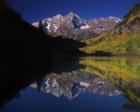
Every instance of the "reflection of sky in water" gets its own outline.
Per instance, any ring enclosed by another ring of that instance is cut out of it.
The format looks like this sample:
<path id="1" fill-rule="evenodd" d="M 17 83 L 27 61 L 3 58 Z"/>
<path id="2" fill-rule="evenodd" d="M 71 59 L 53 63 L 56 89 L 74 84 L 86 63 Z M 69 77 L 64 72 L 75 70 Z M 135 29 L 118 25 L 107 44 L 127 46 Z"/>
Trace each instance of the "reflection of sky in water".
<path id="1" fill-rule="evenodd" d="M 53 96 L 54 95 L 43 93 L 44 92 L 39 92 L 35 89 L 29 87 L 24 91 L 21 92 L 21 95 L 19 99 L 16 99 L 16 98 L 3 109 L 4 111 L 5 112 L 11 112 L 11 110 L 14 112 L 20 111 L 21 112 L 32 112 L 30 111 L 37 112 L 44 112 L 48 111 L 53 112 L 59 111 L 64 112 L 72 112 L 70 111 L 77 112 L 83 112 L 87 111 L 91 112 L 95 111 L 96 112 L 102 112 L 106 111 L 117 112 L 128 112 L 128 110 L 123 109 L 122 106 L 123 105 L 129 102 L 125 99 L 122 95 L 111 97 L 107 95 L 103 95 L 93 94 L 85 92 L 85 93 L 79 95 L 79 97 L 75 98 L 76 99 L 70 101 L 68 100 L 63 96 L 62 96 L 58 98 Z M 136 111 L 131 111 L 134 112 Z"/>

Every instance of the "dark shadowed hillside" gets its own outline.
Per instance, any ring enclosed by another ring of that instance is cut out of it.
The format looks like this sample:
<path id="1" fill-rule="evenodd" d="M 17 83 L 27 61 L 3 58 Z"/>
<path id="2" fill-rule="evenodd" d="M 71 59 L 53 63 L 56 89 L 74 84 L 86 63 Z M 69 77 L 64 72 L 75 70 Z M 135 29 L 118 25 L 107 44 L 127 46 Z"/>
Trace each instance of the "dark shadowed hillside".
<path id="1" fill-rule="evenodd" d="M 0 47 L 1 53 L 2 51 L 5 59 L 6 57 L 5 64 L 7 60 L 7 62 L 9 62 L 13 63 L 15 60 L 24 61 L 25 58 L 27 58 L 31 60 L 44 56 L 50 58 L 52 55 L 57 57 L 57 55 L 61 56 L 68 55 L 72 56 L 73 55 L 78 54 L 80 53 L 78 49 L 81 45 L 80 43 L 70 39 L 62 39 L 61 37 L 58 39 L 53 39 L 48 36 L 40 29 L 32 26 L 26 22 L 22 20 L 21 16 L 13 10 L 7 6 L 7 4 L 3 1 L 5 0 L 1 0 L 0 3 Z"/>

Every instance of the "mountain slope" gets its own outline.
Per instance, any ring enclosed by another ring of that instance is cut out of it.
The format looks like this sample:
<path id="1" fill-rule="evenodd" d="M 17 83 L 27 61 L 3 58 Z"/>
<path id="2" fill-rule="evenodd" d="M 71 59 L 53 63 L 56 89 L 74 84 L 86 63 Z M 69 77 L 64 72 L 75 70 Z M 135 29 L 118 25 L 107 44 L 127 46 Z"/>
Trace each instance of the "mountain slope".
<path id="1" fill-rule="evenodd" d="M 135 5 L 124 18 L 122 22 L 118 23 L 113 29 L 107 32 L 96 38 L 92 38 L 81 41 L 86 43 L 86 47 L 80 49 L 83 51 L 90 54 L 95 53 L 95 54 L 99 52 L 102 53 L 110 53 L 114 55 L 118 55 L 131 54 L 133 55 L 138 54 L 140 53 L 140 3 L 139 3 Z"/>
<path id="2" fill-rule="evenodd" d="M 48 53 L 49 45 L 49 36 L 45 36 L 47 35 L 42 31 L 32 26 L 28 23 L 23 20 L 22 19 L 20 15 L 8 6 L 6 2 L 3 0 L 1 0 L 0 3 L 0 51 L 3 52 L 1 56 L 3 55 L 7 62 L 11 61 L 24 59 L 28 57 L 33 58 L 41 55 L 42 54 L 46 54 Z"/>

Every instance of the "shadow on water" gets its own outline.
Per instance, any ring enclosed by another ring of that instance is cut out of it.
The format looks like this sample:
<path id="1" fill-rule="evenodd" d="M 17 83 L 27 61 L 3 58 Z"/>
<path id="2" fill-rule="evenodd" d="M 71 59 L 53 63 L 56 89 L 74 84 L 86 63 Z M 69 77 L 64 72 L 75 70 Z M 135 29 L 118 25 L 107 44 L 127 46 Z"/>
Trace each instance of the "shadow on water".
<path id="1" fill-rule="evenodd" d="M 20 90 L 25 88 L 34 82 L 36 82 L 43 79 L 43 77 L 52 72 L 61 74 L 63 72 L 70 72 L 77 69 L 82 68 L 82 67 L 83 66 L 78 64 L 78 59 L 74 59 L 69 61 L 69 59 L 65 59 L 65 62 L 62 58 L 62 60 L 55 60 L 55 62 L 52 62 L 48 63 L 48 60 L 50 59 L 43 58 L 41 59 L 40 59 L 32 61 L 26 63 L 22 63 L 15 65 L 9 66 L 2 64 L 1 63 L 0 80 L 0 86 L 1 90 L 0 95 L 0 108 L 2 108 L 3 107 L 5 103 L 9 102 L 12 98 L 16 96 Z M 25 59 L 24 61 L 26 61 Z"/>

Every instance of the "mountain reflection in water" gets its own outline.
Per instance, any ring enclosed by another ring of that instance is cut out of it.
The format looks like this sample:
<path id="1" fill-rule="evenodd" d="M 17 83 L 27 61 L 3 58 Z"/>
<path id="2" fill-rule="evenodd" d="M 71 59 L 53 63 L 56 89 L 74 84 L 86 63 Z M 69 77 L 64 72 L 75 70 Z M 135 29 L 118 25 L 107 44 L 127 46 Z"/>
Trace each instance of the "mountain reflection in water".
<path id="1" fill-rule="evenodd" d="M 36 88 L 41 91 L 45 92 L 46 93 L 50 93 L 55 96 L 58 97 L 62 96 L 62 95 L 66 97 L 70 100 L 79 96 L 81 94 L 79 93 L 88 92 L 96 94 L 104 95 L 115 96 L 120 94 L 120 93 L 116 88 L 115 86 L 103 79 L 95 75 L 83 74 L 77 71 L 72 71 L 74 72 L 67 73 L 63 73 L 59 75 L 59 74 L 52 73 L 48 75 L 43 79 L 41 83 L 39 82 L 32 84 L 31 87 Z"/>
<path id="2" fill-rule="evenodd" d="M 16 73 L 14 78 L 10 79 L 6 79 L 3 75 L 0 85 L 2 87 L 1 100 L 0 98 L 1 110 L 3 112 L 11 112 L 7 110 L 13 109 L 14 112 L 17 109 L 11 107 L 12 104 L 16 105 L 18 101 L 27 101 L 22 97 L 28 97 L 32 97 L 35 92 L 41 94 L 34 96 L 39 99 L 42 95 L 44 99 L 48 99 L 48 101 L 42 101 L 44 105 L 49 103 L 53 105 L 56 110 L 55 110 L 49 106 L 45 106 L 41 112 L 50 111 L 55 111 L 59 109 L 61 112 L 66 111 L 66 107 L 70 111 L 84 112 L 87 108 L 91 109 L 88 111 L 112 111 L 114 108 L 114 112 L 126 112 L 130 111 L 133 112 L 140 111 L 140 60 L 131 58 L 101 58 L 85 57 L 80 59 L 76 58 L 70 59 L 65 59 L 65 61 L 60 60 L 59 62 L 55 61 L 50 65 L 46 67 L 44 62 L 39 64 L 40 63 L 33 63 L 30 65 L 35 65 L 30 68 L 28 65 L 15 67 L 12 69 L 12 73 Z M 61 100 L 57 104 L 54 98 L 58 98 Z M 65 100 L 72 102 L 68 105 Z M 36 108 L 39 107 L 39 103 L 38 105 L 34 105 Z M 98 108 L 99 103 L 103 104 Z M 24 74 L 21 76 L 17 77 L 19 74 Z M 16 95 L 19 95 L 19 99 L 17 99 Z M 75 106 L 75 102 L 77 102 L 78 106 Z M 2 94 L 4 96 L 5 93 L 5 98 L 2 98 Z M 10 74 L 11 70 L 6 72 Z M 86 102 L 80 102 L 79 100 L 82 100 Z M 31 104 L 34 104 L 34 101 L 31 101 Z M 31 105 L 30 109 L 31 111 L 33 107 Z M 10 90 L 4 88 L 9 88 L 10 84 Z M 28 92 L 29 96 L 25 96 Z M 21 110 L 24 110 L 21 105 Z M 36 90 L 34 92 L 30 89 Z M 107 102 L 101 102 L 105 100 Z M 35 112 L 39 112 L 36 109 Z M 111 101 L 114 103 L 109 103 Z M 24 103 L 22 104 L 24 108 Z M 28 88 L 26 89 L 23 88 Z"/>

